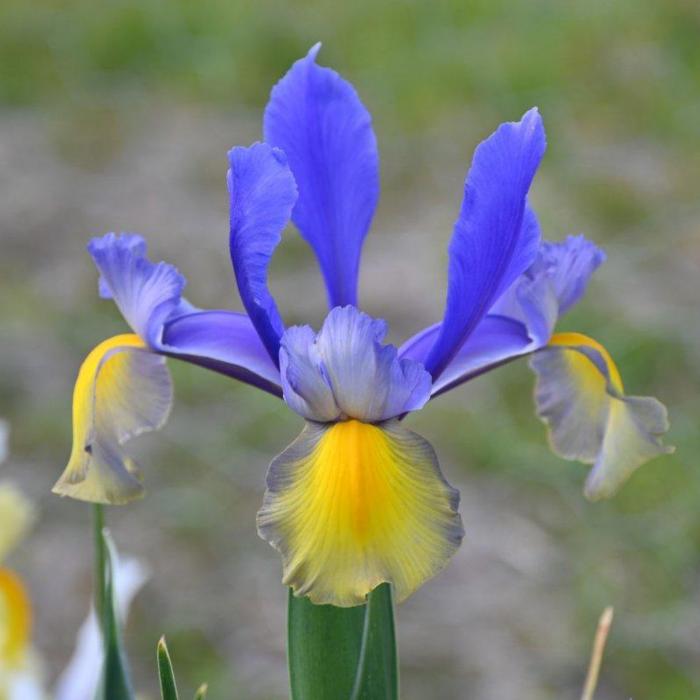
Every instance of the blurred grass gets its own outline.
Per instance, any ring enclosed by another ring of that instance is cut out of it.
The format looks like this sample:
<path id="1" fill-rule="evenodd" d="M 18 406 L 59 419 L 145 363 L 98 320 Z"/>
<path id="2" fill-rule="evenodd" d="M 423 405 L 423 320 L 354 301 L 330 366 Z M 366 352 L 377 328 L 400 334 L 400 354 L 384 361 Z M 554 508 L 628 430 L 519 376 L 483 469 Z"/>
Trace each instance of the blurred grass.
<path id="1" fill-rule="evenodd" d="M 610 697 L 694 700 L 699 696 L 700 471 L 694 467 L 699 451 L 700 333 L 697 329 L 700 147 L 700 5 L 693 0 L 592 2 L 393 2 L 389 0 L 292 3 L 170 0 L 110 1 L 5 0 L 0 6 L 0 117 L 39 115 L 55 157 L 80 172 L 103 172 L 120 157 L 148 105 L 174 105 L 239 119 L 258 118 L 272 83 L 318 39 L 325 43 L 321 61 L 350 76 L 373 113 L 383 153 L 384 208 L 377 227 L 408 210 L 417 196 L 440 212 L 452 205 L 466 164 L 463 153 L 492 127 L 537 103 L 545 116 L 551 148 L 534 196 L 547 234 L 557 239 L 575 225 L 608 248 L 610 260 L 587 300 L 562 325 L 600 338 L 615 356 L 631 393 L 658 394 L 670 408 L 677 456 L 660 458 L 640 471 L 614 501 L 590 505 L 579 494 L 585 468 L 561 462 L 550 453 L 531 405 L 531 377 L 521 363 L 436 402 L 411 423 L 437 446 L 448 473 L 512 484 L 520 509 L 551 533 L 566 556 L 560 584 L 567 587 L 580 633 L 574 640 L 583 668 L 593 622 L 605 604 L 616 605 L 616 620 L 603 673 Z M 247 697 L 269 697 L 239 685 L 238 667 L 230 668 L 233 631 L 200 629 L 197 596 L 225 588 L 237 563 L 236 524 L 252 518 L 262 485 L 253 468 L 233 477 L 230 461 L 264 463 L 298 428 L 297 422 L 270 399 L 190 367 L 174 366 L 179 402 L 172 428 L 148 441 L 150 505 L 133 509 L 142 523 L 167 531 L 171 550 L 204 567 L 188 581 L 194 591 L 187 610 L 156 599 L 132 636 L 133 647 L 149 660 L 153 642 L 164 630 L 187 686 L 209 678 L 213 698 L 236 686 Z M 21 463 L 41 464 L 42 489 L 50 484 L 57 457 L 68 450 L 67 386 L 77 361 L 95 341 L 123 328 L 115 313 L 80 294 L 80 303 L 48 298 L 29 273 L 37 265 L 36 248 L 49 261 L 59 247 L 42 228 L 29 239 L 10 221 L 0 264 L 0 311 L 5 337 L 13 339 L 12 361 L 0 365 L 0 414 L 13 423 L 13 452 Z M 205 162 L 191 166 L 192 188 L 218 189 L 219 170 Z M 304 254 L 292 243 L 275 266 L 292 277 Z M 71 508 L 67 502 L 47 506 L 56 519 Z M 411 310 L 386 302 L 400 318 L 410 318 Z M 18 360 L 16 348 L 28 341 L 33 351 Z M 68 228 L 74 212 L 58 210 Z M 196 424 L 196 437 L 181 436 Z M 119 514 L 115 530 L 130 517 Z"/>

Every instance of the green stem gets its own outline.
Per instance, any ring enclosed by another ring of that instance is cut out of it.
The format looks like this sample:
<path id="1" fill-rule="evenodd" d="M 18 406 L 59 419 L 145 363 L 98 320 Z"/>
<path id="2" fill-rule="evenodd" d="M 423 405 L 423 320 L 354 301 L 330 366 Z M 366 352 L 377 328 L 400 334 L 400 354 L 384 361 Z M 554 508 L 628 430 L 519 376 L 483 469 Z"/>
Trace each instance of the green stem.
<path id="1" fill-rule="evenodd" d="M 290 680 L 293 700 L 396 700 L 398 696 L 398 671 L 392 596 L 389 584 L 383 584 L 370 593 L 367 605 L 350 608 L 340 608 L 328 605 L 315 606 L 304 598 L 289 596 L 288 645 Z"/>
<path id="2" fill-rule="evenodd" d="M 351 700 L 373 700 L 377 698 L 392 700 L 398 697 L 398 662 L 395 632 L 394 612 L 391 588 L 388 584 L 382 584 L 370 594 L 366 610 L 360 654 Z"/>
<path id="3" fill-rule="evenodd" d="M 362 687 L 364 682 L 367 663 L 369 634 L 370 630 L 372 613 L 372 607 L 369 603 L 364 606 L 365 610 L 363 628 L 359 655 L 352 692 L 349 700 L 359 700 Z"/>
<path id="4" fill-rule="evenodd" d="M 104 625 L 105 576 L 104 573 L 107 553 L 103 536 L 104 524 L 104 513 L 103 506 L 99 504 L 93 504 L 94 553 L 94 602 L 97 618 L 102 629 Z"/>

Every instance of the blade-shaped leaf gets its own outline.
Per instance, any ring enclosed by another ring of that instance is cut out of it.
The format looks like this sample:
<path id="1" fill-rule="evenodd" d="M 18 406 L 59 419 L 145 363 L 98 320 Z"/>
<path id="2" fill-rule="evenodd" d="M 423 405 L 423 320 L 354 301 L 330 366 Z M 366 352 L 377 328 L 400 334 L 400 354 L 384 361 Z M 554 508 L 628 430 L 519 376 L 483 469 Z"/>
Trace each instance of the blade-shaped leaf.
<path id="1" fill-rule="evenodd" d="M 114 585 L 117 554 L 114 544 L 103 525 L 103 516 L 101 506 L 95 506 L 96 564 L 97 582 L 96 606 L 100 619 L 104 653 L 104 658 L 101 681 L 96 700 L 134 700 L 135 695 L 132 687 L 128 665 L 121 635 L 120 620 L 117 607 Z"/>
<path id="2" fill-rule="evenodd" d="M 389 584 L 383 584 L 370 593 L 368 605 L 346 608 L 313 604 L 305 598 L 296 598 L 290 591 L 288 610 L 288 647 L 291 693 L 294 700 L 396 700 L 398 696 L 397 658 L 394 628 L 393 606 Z"/>
<path id="3" fill-rule="evenodd" d="M 160 682 L 162 700 L 178 700 L 178 696 L 173 667 L 167 647 L 165 637 L 161 637 L 157 646 L 157 658 Z"/>
<path id="4" fill-rule="evenodd" d="M 351 700 L 369 700 L 380 699 L 393 700 L 398 697 L 398 666 L 392 595 L 389 584 L 383 584 L 374 590 L 369 598 L 365 614 L 362 642 Z"/>

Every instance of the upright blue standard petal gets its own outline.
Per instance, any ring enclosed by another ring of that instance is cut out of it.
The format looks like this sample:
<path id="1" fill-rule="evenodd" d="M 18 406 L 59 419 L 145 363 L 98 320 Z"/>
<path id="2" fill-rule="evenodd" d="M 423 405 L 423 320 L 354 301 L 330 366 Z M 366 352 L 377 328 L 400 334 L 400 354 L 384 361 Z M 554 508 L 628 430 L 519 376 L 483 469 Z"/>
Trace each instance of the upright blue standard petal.
<path id="1" fill-rule="evenodd" d="M 304 59 L 297 61 L 273 90 L 265 112 L 264 125 L 265 141 L 285 152 L 299 189 L 299 197 L 291 217 L 301 233 L 314 250 L 326 283 L 330 307 L 357 303 L 357 281 L 362 243 L 370 225 L 379 195 L 378 153 L 370 115 L 360 100 L 353 86 L 331 69 L 318 66 L 315 61 L 320 45 L 315 45 Z"/>
<path id="2" fill-rule="evenodd" d="M 446 307 L 440 333 L 426 361 L 426 368 L 436 380 L 481 319 L 504 291 L 534 261 L 539 241 L 539 229 L 535 216 L 526 206 L 526 196 L 546 146 L 542 120 L 535 108 L 524 115 L 520 122 L 502 124 L 497 131 L 477 148 L 465 185 L 464 199 L 451 242 Z"/>
<path id="3" fill-rule="evenodd" d="M 274 363 L 278 364 L 279 340 L 284 330 L 284 325 L 267 284 L 267 271 L 272 254 L 280 241 L 282 231 L 289 219 L 297 194 L 296 186 L 284 153 L 265 144 L 258 143 L 249 148 L 235 147 L 229 153 L 228 182 L 231 200 L 230 215 L 230 251 L 241 299 L 261 339 Z"/>

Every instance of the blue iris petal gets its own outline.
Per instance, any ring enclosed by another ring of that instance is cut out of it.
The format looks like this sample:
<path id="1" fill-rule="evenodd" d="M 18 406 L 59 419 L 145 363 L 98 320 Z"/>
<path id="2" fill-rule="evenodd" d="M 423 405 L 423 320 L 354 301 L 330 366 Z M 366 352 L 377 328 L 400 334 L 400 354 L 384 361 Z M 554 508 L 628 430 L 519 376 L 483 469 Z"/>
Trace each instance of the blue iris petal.
<path id="1" fill-rule="evenodd" d="M 325 422 L 344 417 L 354 418 L 366 422 L 380 422 L 423 407 L 430 395 L 431 378 L 420 363 L 408 358 L 399 358 L 395 347 L 381 344 L 386 332 L 386 323 L 370 317 L 351 306 L 333 308 L 316 336 L 309 327 L 296 327 L 288 329 L 282 339 L 281 357 L 282 379 L 285 398 L 290 407 L 308 419 Z"/>
<path id="2" fill-rule="evenodd" d="M 322 361 L 316 342 L 316 333 L 308 326 L 296 326 L 288 328 L 282 339 L 280 354 L 280 371 L 285 400 L 294 411 L 307 419 L 323 422 L 337 421 L 342 415 L 332 390 L 326 379 Z"/>
<path id="3" fill-rule="evenodd" d="M 543 347 L 549 342 L 558 318 L 583 296 L 591 275 L 605 259 L 605 252 L 582 236 L 570 236 L 560 242 L 542 241 L 535 261 L 500 297 L 433 383 L 432 396 L 438 395 L 463 383 L 476 376 Z M 440 333 L 440 324 L 436 324 L 410 338 L 399 350 L 399 356 L 425 363 Z"/>
<path id="4" fill-rule="evenodd" d="M 591 275 L 605 260 L 605 252 L 581 235 L 571 236 L 560 242 L 543 241 L 533 264 L 501 297 L 492 308 L 491 312 L 515 318 L 525 323 L 532 338 L 540 348 L 549 341 L 558 318 L 569 310 L 584 294 Z"/>
<path id="5" fill-rule="evenodd" d="M 466 180 L 464 198 L 449 249 L 448 291 L 445 312 L 439 335 L 426 361 L 426 367 L 436 380 L 481 319 L 500 295 L 534 260 L 539 239 L 539 229 L 535 217 L 526 207 L 526 196 L 546 146 L 542 120 L 535 108 L 524 115 L 520 122 L 502 124 L 497 131 L 476 149 L 472 165 Z"/>
<path id="6" fill-rule="evenodd" d="M 269 355 L 249 317 L 245 314 L 223 310 L 197 311 L 176 317 L 166 323 L 160 348 L 163 353 L 221 373 L 257 387 L 281 397 L 280 376 L 279 371 Z"/>
<path id="7" fill-rule="evenodd" d="M 432 386 L 431 396 L 435 397 L 475 377 L 532 351 L 535 347 L 525 325 L 517 320 L 489 313 L 478 325 Z M 413 337 L 402 346 L 399 351 L 400 357 L 413 359 L 420 362 L 424 361 L 439 334 L 440 326 L 436 324 Z"/>
<path id="8" fill-rule="evenodd" d="M 141 236 L 129 234 L 116 235 L 111 233 L 91 241 L 88 248 L 100 272 L 100 296 L 114 299 L 126 320 L 151 350 L 209 368 L 281 396 L 279 371 L 269 355 L 249 317 L 244 314 L 228 311 L 200 311 L 179 296 L 186 282 L 174 266 L 161 262 L 156 264 L 148 260 L 146 242 Z"/>
<path id="9" fill-rule="evenodd" d="M 280 241 L 282 231 L 289 219 L 297 194 L 296 186 L 283 152 L 266 144 L 258 143 L 248 148 L 236 147 L 229 152 L 228 182 L 231 200 L 230 215 L 230 251 L 241 299 L 260 337 L 274 363 L 278 364 L 279 340 L 285 329 L 275 302 L 267 287 L 267 271 L 272 254 Z"/>
<path id="10" fill-rule="evenodd" d="M 164 262 L 152 263 L 146 257 L 146 242 L 139 235 L 109 233 L 100 238 L 95 238 L 88 244 L 88 250 L 100 272 L 99 291 L 102 298 L 112 298 L 133 330 L 152 347 L 159 343 L 163 322 L 178 307 L 185 280 L 175 267 Z"/>
<path id="11" fill-rule="evenodd" d="M 543 242 L 538 260 L 549 278 L 559 306 L 559 314 L 562 315 L 581 299 L 585 292 L 590 276 L 606 259 L 606 253 L 582 235 L 568 236 L 563 242 Z"/>
<path id="12" fill-rule="evenodd" d="M 370 115 L 360 100 L 353 86 L 331 69 L 318 66 L 315 61 L 320 45 L 315 45 L 306 57 L 296 62 L 273 90 L 265 112 L 264 125 L 265 141 L 285 151 L 299 190 L 299 197 L 292 214 L 293 220 L 304 238 L 313 248 L 326 283 L 330 307 L 357 303 L 357 281 L 362 243 L 370 225 L 379 195 L 379 173 L 377 146 Z"/>

